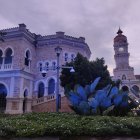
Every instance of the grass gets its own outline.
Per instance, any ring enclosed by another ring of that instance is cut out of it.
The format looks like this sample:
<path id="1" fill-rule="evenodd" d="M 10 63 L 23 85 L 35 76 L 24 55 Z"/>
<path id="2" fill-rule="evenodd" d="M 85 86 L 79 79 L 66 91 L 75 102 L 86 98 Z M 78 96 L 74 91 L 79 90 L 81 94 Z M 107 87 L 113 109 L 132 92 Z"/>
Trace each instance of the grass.
<path id="1" fill-rule="evenodd" d="M 48 136 L 80 136 L 78 135 L 87 136 L 139 136 L 140 134 L 140 117 L 120 117 L 100 116 L 81 116 L 73 114 L 59 113 L 30 113 L 32 114 L 16 115 L 13 116 L 9 115 L 0 115 L 0 137 L 27 137 Z"/>

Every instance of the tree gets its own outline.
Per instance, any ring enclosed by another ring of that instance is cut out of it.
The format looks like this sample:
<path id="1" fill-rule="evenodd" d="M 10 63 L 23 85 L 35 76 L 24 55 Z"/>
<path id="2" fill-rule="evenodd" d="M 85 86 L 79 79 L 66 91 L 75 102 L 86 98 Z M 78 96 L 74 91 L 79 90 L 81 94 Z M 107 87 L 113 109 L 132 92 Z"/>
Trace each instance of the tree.
<path id="1" fill-rule="evenodd" d="M 98 57 L 95 61 L 90 61 L 85 57 L 78 53 L 77 56 L 73 62 L 67 63 L 66 62 L 66 66 L 73 66 L 75 70 L 75 73 L 70 73 L 69 69 L 64 69 L 62 70 L 60 78 L 61 82 L 61 86 L 65 88 L 73 89 L 74 87 L 74 85 L 79 84 L 83 86 L 84 88 L 87 84 L 91 84 L 97 77 L 101 77 L 100 83 L 98 84 L 97 89 L 100 89 L 104 87 L 109 83 L 111 82 L 111 80 L 109 72 L 107 69 L 107 65 L 105 65 L 105 61 L 104 58 L 99 59 Z"/>

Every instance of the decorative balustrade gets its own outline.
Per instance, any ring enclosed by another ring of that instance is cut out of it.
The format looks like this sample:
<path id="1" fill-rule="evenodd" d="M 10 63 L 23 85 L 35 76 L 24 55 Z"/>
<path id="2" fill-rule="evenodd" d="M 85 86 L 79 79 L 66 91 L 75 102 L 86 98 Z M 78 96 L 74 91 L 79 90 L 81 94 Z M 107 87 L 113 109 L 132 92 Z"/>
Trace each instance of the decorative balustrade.
<path id="1" fill-rule="evenodd" d="M 12 64 L 4 64 L 4 69 L 11 69 L 12 68 Z"/>
<path id="2" fill-rule="evenodd" d="M 36 99 L 34 99 L 33 104 L 33 105 L 37 105 L 42 103 L 50 101 L 55 99 L 55 94 L 53 94 L 51 95 L 46 96 Z"/>
<path id="3" fill-rule="evenodd" d="M 4 65 L 0 64 L 0 71 L 11 70 L 12 68 L 12 64 L 2 64 Z"/>

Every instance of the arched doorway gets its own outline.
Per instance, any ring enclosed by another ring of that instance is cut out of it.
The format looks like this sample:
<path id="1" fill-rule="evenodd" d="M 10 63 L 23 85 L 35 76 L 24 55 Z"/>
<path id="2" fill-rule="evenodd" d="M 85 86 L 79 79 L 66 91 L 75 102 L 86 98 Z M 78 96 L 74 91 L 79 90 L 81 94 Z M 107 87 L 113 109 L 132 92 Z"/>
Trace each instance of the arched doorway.
<path id="1" fill-rule="evenodd" d="M 48 83 L 48 95 L 53 94 L 54 94 L 55 88 L 55 80 L 54 79 L 50 79 Z"/>
<path id="2" fill-rule="evenodd" d="M 129 92 L 129 88 L 127 86 L 123 86 L 122 89 L 122 91 L 127 92 Z"/>
<path id="3" fill-rule="evenodd" d="M 38 98 L 40 98 L 44 96 L 44 92 L 45 86 L 44 88 L 44 83 L 40 82 L 42 83 L 39 83 L 38 88 Z"/>
<path id="4" fill-rule="evenodd" d="M 7 91 L 6 87 L 2 84 L 0 84 L 0 113 L 4 113 L 6 109 L 6 101 Z"/>
<path id="5" fill-rule="evenodd" d="M 23 107 L 23 113 L 25 113 L 27 109 L 27 99 L 28 93 L 27 88 L 24 92 Z"/>

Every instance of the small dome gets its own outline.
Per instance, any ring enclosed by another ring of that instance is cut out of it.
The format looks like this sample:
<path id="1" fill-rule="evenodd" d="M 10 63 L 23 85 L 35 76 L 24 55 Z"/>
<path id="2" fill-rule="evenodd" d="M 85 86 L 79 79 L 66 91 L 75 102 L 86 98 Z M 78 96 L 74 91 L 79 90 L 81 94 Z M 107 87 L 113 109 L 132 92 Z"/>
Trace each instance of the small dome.
<path id="1" fill-rule="evenodd" d="M 119 28 L 118 32 L 117 33 L 118 35 L 114 38 L 114 42 L 125 43 L 127 42 L 127 37 L 121 34 L 124 32 Z"/>

